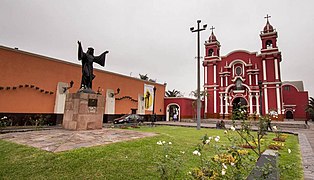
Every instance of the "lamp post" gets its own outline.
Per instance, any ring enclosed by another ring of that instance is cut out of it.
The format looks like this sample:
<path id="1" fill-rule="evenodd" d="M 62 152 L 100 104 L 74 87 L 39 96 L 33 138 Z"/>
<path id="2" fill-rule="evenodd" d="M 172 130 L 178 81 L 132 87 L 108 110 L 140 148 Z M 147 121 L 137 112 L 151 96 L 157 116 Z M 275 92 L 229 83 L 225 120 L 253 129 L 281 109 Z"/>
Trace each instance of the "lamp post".
<path id="1" fill-rule="evenodd" d="M 204 24 L 202 29 L 200 26 L 201 20 L 197 20 L 197 29 L 194 29 L 194 27 L 191 27 L 190 29 L 192 33 L 197 32 L 197 130 L 201 130 L 200 129 L 201 120 L 200 122 L 201 109 L 200 92 L 200 31 L 202 31 L 206 29 L 207 25 L 208 24 Z"/>
<path id="2" fill-rule="evenodd" d="M 156 97 L 155 99 L 156 95 L 156 89 L 157 89 L 154 85 L 153 92 L 153 108 L 152 115 L 153 117 L 152 118 L 153 120 L 151 121 L 155 122 L 156 121 L 155 106 L 155 101 Z"/>

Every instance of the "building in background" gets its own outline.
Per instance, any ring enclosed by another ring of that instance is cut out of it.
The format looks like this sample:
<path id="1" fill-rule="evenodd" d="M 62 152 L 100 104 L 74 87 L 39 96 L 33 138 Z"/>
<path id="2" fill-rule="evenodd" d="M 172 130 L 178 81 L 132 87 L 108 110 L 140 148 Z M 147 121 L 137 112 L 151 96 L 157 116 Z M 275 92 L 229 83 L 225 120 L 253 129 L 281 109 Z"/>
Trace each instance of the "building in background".
<path id="1" fill-rule="evenodd" d="M 308 92 L 304 91 L 302 82 L 288 82 L 286 83 L 282 82 L 280 64 L 283 59 L 279 50 L 277 42 L 278 37 L 277 32 L 270 23 L 267 15 L 267 21 L 263 30 L 260 34 L 262 48 L 260 53 L 241 50 L 234 51 L 222 57 L 220 51 L 221 45 L 214 34 L 213 29 L 209 38 L 205 43 L 205 55 L 203 63 L 204 69 L 204 89 L 208 94 L 205 98 L 205 113 L 208 118 L 231 118 L 233 110 L 241 106 L 245 106 L 250 116 L 270 114 L 268 113 L 278 114 L 278 119 L 281 120 L 285 119 L 306 120 L 305 108 L 308 102 Z"/>
<path id="2" fill-rule="evenodd" d="M 65 97 L 67 93 L 75 93 L 79 89 L 81 78 L 81 66 L 77 64 L 71 63 L 56 59 L 23 51 L 16 49 L 0 46 L 0 114 L 13 114 L 23 116 L 30 114 L 47 114 L 51 115 L 57 119 L 62 119 L 64 108 Z M 149 81 L 145 81 L 140 79 L 98 69 L 94 69 L 94 73 L 96 77 L 93 82 L 94 91 L 102 94 L 105 98 L 105 107 L 104 122 L 109 121 L 123 114 L 137 113 L 147 117 L 153 113 L 152 110 L 153 108 L 159 121 L 164 117 L 164 103 L 165 85 Z M 152 89 L 156 88 L 156 97 L 154 98 Z M 74 83 L 73 87 L 69 89 L 68 88 L 72 80 Z M 148 97 L 146 91 L 151 91 Z"/>

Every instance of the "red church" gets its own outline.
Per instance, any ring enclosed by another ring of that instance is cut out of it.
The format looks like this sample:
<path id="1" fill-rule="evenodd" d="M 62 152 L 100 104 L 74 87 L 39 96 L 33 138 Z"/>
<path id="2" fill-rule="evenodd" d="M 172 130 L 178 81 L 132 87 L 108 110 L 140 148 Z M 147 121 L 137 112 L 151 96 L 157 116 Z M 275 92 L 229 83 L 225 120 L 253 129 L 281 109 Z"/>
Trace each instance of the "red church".
<path id="1" fill-rule="evenodd" d="M 267 15 L 267 22 L 260 34 L 261 42 L 261 52 L 251 52 L 243 50 L 237 50 L 223 56 L 220 53 L 221 44 L 214 34 L 213 29 L 209 38 L 205 43 L 205 55 L 203 63 L 204 71 L 204 89 L 207 94 L 205 98 L 205 114 L 206 118 L 231 118 L 233 110 L 240 105 L 245 105 L 250 116 L 256 116 L 263 115 L 271 113 L 278 114 L 278 120 L 289 119 L 302 120 L 306 119 L 305 107 L 308 102 L 308 92 L 304 90 L 302 81 L 292 82 L 282 82 L 280 65 L 283 60 L 277 43 L 278 33 L 270 23 Z"/>

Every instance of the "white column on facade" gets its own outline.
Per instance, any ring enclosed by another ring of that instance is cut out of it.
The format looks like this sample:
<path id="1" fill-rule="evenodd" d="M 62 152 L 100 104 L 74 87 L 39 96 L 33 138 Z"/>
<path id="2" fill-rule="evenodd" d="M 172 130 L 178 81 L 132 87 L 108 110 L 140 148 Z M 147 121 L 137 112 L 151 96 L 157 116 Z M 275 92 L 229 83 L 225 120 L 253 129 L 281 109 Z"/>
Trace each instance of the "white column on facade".
<path id="1" fill-rule="evenodd" d="M 214 103 L 214 113 L 217 113 L 217 94 L 216 87 L 214 87 L 214 101 L 213 99 Z"/>
<path id="2" fill-rule="evenodd" d="M 208 99 L 208 97 L 209 96 L 205 95 L 205 103 L 204 112 L 207 113 L 208 111 L 207 112 L 208 101 L 207 103 Z M 204 93 L 207 94 L 207 88 L 204 88 Z"/>
<path id="3" fill-rule="evenodd" d="M 227 88 L 228 84 L 228 76 L 225 76 L 225 85 Z"/>
<path id="4" fill-rule="evenodd" d="M 268 96 L 267 89 L 267 85 L 264 85 L 264 97 L 265 101 L 264 105 L 265 109 L 265 113 L 268 114 Z"/>
<path id="5" fill-rule="evenodd" d="M 278 60 L 276 59 L 274 59 L 275 75 L 275 79 L 278 80 L 279 78 L 279 73 L 278 64 Z"/>
<path id="6" fill-rule="evenodd" d="M 233 69 L 232 74 L 233 78 L 235 75 L 235 66 L 233 64 Z"/>
<path id="7" fill-rule="evenodd" d="M 278 114 L 281 114 L 281 104 L 280 91 L 280 87 L 277 83 L 276 87 L 276 91 L 277 105 L 277 110 Z"/>
<path id="8" fill-rule="evenodd" d="M 252 97 L 252 93 L 250 93 L 249 98 L 249 103 L 250 113 L 248 114 L 252 115 L 253 113 L 253 106 Z"/>
<path id="9" fill-rule="evenodd" d="M 214 84 L 216 84 L 216 76 L 217 78 L 216 74 L 217 76 L 216 71 L 216 65 L 214 65 L 213 68 L 213 74 L 214 80 Z"/>
<path id="10" fill-rule="evenodd" d="M 228 114 L 228 104 L 229 106 L 228 101 L 228 96 L 226 94 L 225 99 L 225 114 Z"/>
<path id="11" fill-rule="evenodd" d="M 222 75 L 220 79 L 221 82 L 220 83 L 222 88 L 224 86 L 223 81 L 223 77 Z"/>
<path id="12" fill-rule="evenodd" d="M 223 94 L 220 94 L 220 114 L 223 114 Z"/>
<path id="13" fill-rule="evenodd" d="M 251 75 L 253 74 L 249 74 L 249 84 L 251 87 L 252 83 L 252 76 Z"/>
<path id="14" fill-rule="evenodd" d="M 255 85 L 258 85 L 258 74 L 255 74 Z"/>
<path id="15" fill-rule="evenodd" d="M 242 64 L 242 68 L 243 76 L 245 76 L 245 71 L 244 64 Z"/>
<path id="16" fill-rule="evenodd" d="M 205 83 L 203 84 L 207 84 L 207 69 L 208 71 L 207 66 L 205 66 L 204 69 L 204 81 Z"/>
<path id="17" fill-rule="evenodd" d="M 260 110 L 259 97 L 261 96 L 257 95 L 255 96 L 256 98 L 256 114 L 259 115 L 260 115 Z"/>
<path id="18" fill-rule="evenodd" d="M 266 65 L 266 61 L 264 58 L 262 62 L 263 64 L 263 78 L 265 82 L 267 79 L 267 73 L 266 75 L 267 70 L 265 69 L 267 69 Z"/>

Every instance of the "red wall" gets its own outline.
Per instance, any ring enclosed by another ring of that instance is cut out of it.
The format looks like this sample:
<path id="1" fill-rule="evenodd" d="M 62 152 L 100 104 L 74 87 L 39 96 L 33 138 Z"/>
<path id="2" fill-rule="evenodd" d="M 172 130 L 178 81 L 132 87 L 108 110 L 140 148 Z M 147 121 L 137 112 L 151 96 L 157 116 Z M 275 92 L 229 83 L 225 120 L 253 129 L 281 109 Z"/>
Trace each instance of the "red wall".
<path id="1" fill-rule="evenodd" d="M 166 109 L 169 104 L 174 103 L 179 105 L 180 107 L 180 117 L 181 119 L 188 118 L 192 118 L 196 116 L 196 100 L 194 99 L 182 97 L 168 97 L 164 99 L 165 104 L 165 108 L 164 110 L 166 113 Z M 201 113 L 201 117 L 203 117 L 204 111 L 204 103 L 202 102 L 203 106 L 202 104 Z"/>
<path id="2" fill-rule="evenodd" d="M 284 105 L 295 105 L 295 111 L 293 114 L 295 119 L 298 120 L 303 120 L 307 118 L 305 110 L 306 106 L 308 103 L 308 93 L 307 91 L 301 92 L 298 91 L 294 86 L 285 84 L 285 85 L 282 86 L 283 100 Z M 285 86 L 289 86 L 290 88 L 290 90 L 289 91 L 284 88 Z"/>

